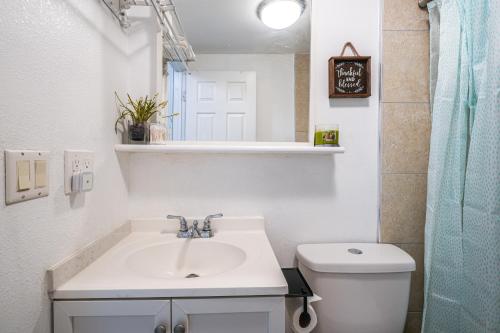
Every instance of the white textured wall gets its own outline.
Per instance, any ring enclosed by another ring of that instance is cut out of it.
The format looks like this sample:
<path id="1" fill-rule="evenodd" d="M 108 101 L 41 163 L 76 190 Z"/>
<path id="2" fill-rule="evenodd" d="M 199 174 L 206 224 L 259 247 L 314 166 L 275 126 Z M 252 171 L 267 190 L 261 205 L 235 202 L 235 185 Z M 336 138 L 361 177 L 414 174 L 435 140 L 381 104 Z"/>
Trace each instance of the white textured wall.
<path id="1" fill-rule="evenodd" d="M 0 333 L 48 333 L 50 329 L 50 308 L 45 286 L 45 273 L 47 268 L 89 242 L 112 230 L 126 220 L 127 191 L 124 178 L 126 162 L 119 164 L 112 145 L 117 141 L 113 131 L 114 109 L 113 91 L 126 92 L 128 77 L 128 39 L 97 0 L 22 0 L 16 1 L 3 1 L 0 13 L 0 268 Z M 4 149 L 41 149 L 51 151 L 50 168 L 50 197 L 8 206 L 4 205 Z M 63 194 L 63 149 L 94 149 L 96 176 L 95 190 L 83 196 L 69 197 Z"/>
<path id="2" fill-rule="evenodd" d="M 196 61 L 189 65 L 191 70 L 196 71 L 210 70 L 223 71 L 255 71 L 257 79 L 257 141 L 295 141 L 295 122 L 294 87 L 295 79 L 294 54 L 197 54 Z"/>
<path id="3" fill-rule="evenodd" d="M 156 15 L 151 7 L 139 6 L 130 8 L 127 13 L 131 27 L 127 29 L 129 61 L 128 66 L 124 66 L 121 70 L 128 72 L 129 79 L 128 91 L 132 97 L 136 98 L 146 95 L 153 95 L 160 92 L 162 81 L 162 46 L 156 41 L 159 36 L 159 26 L 157 23 Z"/>
<path id="4" fill-rule="evenodd" d="M 126 219 L 127 191 L 126 176 L 129 172 L 129 217 L 163 216 L 167 213 L 199 215 L 221 210 L 228 215 L 262 215 L 266 217 L 269 237 L 282 265 L 292 265 L 296 243 L 325 241 L 375 241 L 377 232 L 378 109 L 379 17 L 378 0 L 313 0 L 311 107 L 316 123 L 337 122 L 341 124 L 341 143 L 346 146 L 347 153 L 333 157 L 321 156 L 191 155 L 133 156 L 119 163 L 112 147 L 117 140 L 112 131 L 114 119 L 113 91 L 125 92 L 128 88 L 135 94 L 151 93 L 159 82 L 152 78 L 148 59 L 157 59 L 140 36 L 127 38 L 97 0 L 24 0 L 5 2 L 0 13 L 0 150 L 24 148 L 45 149 L 52 151 L 50 171 L 51 184 L 49 197 L 4 207 L 3 152 L 0 161 L 0 333 L 49 333 L 50 309 L 45 287 L 45 272 L 47 268 L 90 241 L 108 232 Z M 329 57 L 338 54 L 345 40 L 351 40 L 362 54 L 372 55 L 373 95 L 371 99 L 329 101 L 327 97 L 327 62 Z M 93 149 L 96 153 L 96 186 L 94 192 L 74 198 L 63 195 L 63 149 Z"/>
<path id="5" fill-rule="evenodd" d="M 310 242 L 346 242 L 353 241 L 372 242 L 377 240 L 378 201 L 378 154 L 379 86 L 378 68 L 379 60 L 379 1 L 367 0 L 313 0 L 312 15 L 311 112 L 316 123 L 340 123 L 341 142 L 346 148 L 346 153 L 335 157 L 315 156 L 227 155 L 134 155 L 130 156 L 129 209 L 131 217 L 162 216 L 167 214 L 200 215 L 221 211 L 228 215 L 263 215 L 267 221 L 267 232 L 281 265 L 288 266 L 293 264 L 296 244 Z M 330 101 L 328 97 L 328 58 L 339 54 L 345 41 L 352 41 L 362 55 L 372 55 L 372 97 L 367 99 L 349 99 Z"/>

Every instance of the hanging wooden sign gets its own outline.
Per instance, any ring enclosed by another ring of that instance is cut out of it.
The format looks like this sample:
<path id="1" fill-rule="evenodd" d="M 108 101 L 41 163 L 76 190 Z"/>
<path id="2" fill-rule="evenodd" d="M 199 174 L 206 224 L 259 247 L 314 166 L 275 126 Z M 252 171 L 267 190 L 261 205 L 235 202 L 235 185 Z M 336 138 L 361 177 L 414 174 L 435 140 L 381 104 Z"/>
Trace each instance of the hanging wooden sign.
<path id="1" fill-rule="evenodd" d="M 354 47 L 351 42 L 346 42 L 343 48 L 340 56 L 329 58 L 329 98 L 363 98 L 371 96 L 371 79 L 370 75 L 371 67 L 371 57 L 367 56 L 360 56 Z M 353 52 L 354 56 L 343 56 L 348 46 Z"/>

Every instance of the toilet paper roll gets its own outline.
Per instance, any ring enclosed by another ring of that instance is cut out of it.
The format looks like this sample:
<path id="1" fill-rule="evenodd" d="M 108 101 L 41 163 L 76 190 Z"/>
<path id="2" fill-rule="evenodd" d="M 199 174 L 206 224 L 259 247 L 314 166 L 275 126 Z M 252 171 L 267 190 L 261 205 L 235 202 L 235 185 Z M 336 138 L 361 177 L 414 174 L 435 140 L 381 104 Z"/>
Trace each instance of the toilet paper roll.
<path id="1" fill-rule="evenodd" d="M 297 308 L 294 312 L 292 318 L 292 331 L 296 333 L 309 333 L 316 327 L 317 323 L 317 316 L 315 311 L 313 307 L 309 304 L 308 305 L 308 312 L 311 317 L 311 320 L 308 326 L 304 328 L 301 327 L 299 323 L 299 318 L 303 311 L 303 307 L 302 305 L 298 307 Z"/>

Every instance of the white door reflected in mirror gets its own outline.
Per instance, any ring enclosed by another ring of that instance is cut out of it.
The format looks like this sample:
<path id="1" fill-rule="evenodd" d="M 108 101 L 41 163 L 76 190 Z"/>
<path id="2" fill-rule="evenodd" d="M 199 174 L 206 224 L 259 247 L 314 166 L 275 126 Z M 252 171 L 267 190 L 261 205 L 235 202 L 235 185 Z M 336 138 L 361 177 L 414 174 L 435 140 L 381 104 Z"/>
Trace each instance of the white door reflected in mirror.
<path id="1" fill-rule="evenodd" d="M 206 71 L 196 71 L 187 76 L 186 117 L 186 140 L 193 141 L 256 141 L 256 72 Z M 181 119 L 174 119 L 175 122 Z"/>

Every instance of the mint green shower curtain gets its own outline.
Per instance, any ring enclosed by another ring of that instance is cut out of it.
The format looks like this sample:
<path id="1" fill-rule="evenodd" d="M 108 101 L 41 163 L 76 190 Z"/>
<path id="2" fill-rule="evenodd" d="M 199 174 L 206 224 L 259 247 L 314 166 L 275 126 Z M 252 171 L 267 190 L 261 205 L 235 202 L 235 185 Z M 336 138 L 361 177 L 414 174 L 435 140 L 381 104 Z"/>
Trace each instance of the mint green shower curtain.
<path id="1" fill-rule="evenodd" d="M 430 22 L 432 127 L 428 177 L 427 210 L 425 236 L 425 296 L 423 326 L 422 331 L 426 333 L 500 332 L 500 0 L 434 0 L 428 5 Z"/>

